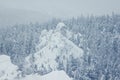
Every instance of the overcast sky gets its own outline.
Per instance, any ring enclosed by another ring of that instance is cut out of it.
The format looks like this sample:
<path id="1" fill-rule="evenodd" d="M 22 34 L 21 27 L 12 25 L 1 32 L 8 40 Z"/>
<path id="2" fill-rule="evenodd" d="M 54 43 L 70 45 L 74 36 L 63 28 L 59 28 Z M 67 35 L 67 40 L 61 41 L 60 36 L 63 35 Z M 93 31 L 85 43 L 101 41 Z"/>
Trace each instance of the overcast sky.
<path id="1" fill-rule="evenodd" d="M 0 0 L 0 8 L 4 8 L 3 9 L 7 8 L 12 9 L 10 8 L 15 9 L 13 8 L 18 9 L 30 10 L 34 11 L 43 12 L 50 14 L 50 15 L 59 17 L 64 16 L 78 16 L 82 14 L 85 15 L 92 14 L 96 15 L 107 14 L 111 14 L 112 12 L 119 13 L 120 13 L 120 0 Z"/>

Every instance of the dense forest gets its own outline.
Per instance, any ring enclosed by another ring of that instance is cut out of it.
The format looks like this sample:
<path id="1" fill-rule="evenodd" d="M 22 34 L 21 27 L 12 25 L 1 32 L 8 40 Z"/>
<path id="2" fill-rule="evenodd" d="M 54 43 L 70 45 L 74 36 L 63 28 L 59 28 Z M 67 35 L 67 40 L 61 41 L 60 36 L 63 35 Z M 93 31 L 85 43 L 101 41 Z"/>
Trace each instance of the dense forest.
<path id="1" fill-rule="evenodd" d="M 56 26 L 59 22 L 63 22 L 67 27 L 66 29 L 74 34 L 69 40 L 73 42 L 73 43 L 84 51 L 84 54 L 82 58 L 82 63 L 80 58 L 74 59 L 72 56 L 68 59 L 66 64 L 63 64 L 59 63 L 58 71 L 59 70 L 65 70 L 67 74 L 75 80 L 120 80 L 120 15 L 115 14 L 113 13 L 112 15 L 94 16 L 93 15 L 85 17 L 83 16 L 66 20 L 54 19 L 45 23 L 40 24 L 36 22 L 35 24 L 29 23 L 31 24 L 24 25 L 26 24 L 19 24 L 17 25 L 0 28 L 0 54 L 3 55 L 1 54 L 9 55 L 11 58 L 12 63 L 19 66 L 19 70 L 23 71 L 23 76 L 27 74 L 36 73 L 43 74 L 41 75 L 48 73 L 47 71 L 43 73 L 39 73 L 39 72 L 33 70 L 28 73 L 25 73 L 24 70 L 25 70 L 23 64 L 25 64 L 25 59 L 28 55 L 36 53 L 36 47 L 40 42 L 39 37 L 40 39 L 41 32 L 45 29 L 48 31 L 53 30 L 57 27 Z"/>

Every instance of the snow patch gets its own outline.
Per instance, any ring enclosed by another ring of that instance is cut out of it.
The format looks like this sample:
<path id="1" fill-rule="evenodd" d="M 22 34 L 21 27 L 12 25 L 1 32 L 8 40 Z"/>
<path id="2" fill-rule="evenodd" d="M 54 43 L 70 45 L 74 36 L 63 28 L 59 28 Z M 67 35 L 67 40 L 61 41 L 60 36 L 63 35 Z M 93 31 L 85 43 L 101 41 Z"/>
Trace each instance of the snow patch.
<path id="1" fill-rule="evenodd" d="M 43 76 L 41 76 L 37 74 L 34 74 L 28 75 L 24 78 L 19 80 L 73 80 L 70 78 L 69 77 L 64 71 L 54 71 L 50 73 Z"/>
<path id="2" fill-rule="evenodd" d="M 17 71 L 18 67 L 12 64 L 9 56 L 4 55 L 0 55 L 0 80 L 13 80 L 17 75 Z"/>
<path id="3" fill-rule="evenodd" d="M 67 74 L 63 71 L 54 71 L 50 73 L 46 75 L 45 75 L 41 78 L 44 78 L 41 80 L 71 80 Z"/>

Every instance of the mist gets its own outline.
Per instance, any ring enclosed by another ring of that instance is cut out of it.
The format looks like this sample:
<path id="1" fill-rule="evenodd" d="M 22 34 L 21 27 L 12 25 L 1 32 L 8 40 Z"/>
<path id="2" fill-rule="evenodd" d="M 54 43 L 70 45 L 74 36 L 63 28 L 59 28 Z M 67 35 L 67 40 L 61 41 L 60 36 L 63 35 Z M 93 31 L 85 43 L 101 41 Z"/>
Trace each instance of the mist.
<path id="1" fill-rule="evenodd" d="M 37 22 L 44 22 L 50 19 L 54 18 L 58 18 L 65 19 L 80 16 L 82 15 L 86 16 L 91 15 L 96 15 L 98 16 L 107 14 L 111 15 L 112 12 L 119 14 L 120 12 L 120 4 L 119 6 L 120 0 L 34 0 L 36 1 L 30 0 L 0 0 L 0 20 L 1 26 L 5 25 L 22 23 Z M 6 17 L 7 15 L 7 19 Z"/>

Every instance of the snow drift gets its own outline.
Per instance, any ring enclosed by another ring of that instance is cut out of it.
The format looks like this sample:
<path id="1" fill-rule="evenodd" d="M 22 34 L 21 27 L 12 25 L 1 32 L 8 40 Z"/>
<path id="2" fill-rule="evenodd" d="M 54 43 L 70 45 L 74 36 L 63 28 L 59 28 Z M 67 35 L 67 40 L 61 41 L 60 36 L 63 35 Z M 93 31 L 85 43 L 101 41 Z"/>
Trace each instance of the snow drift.
<path id="1" fill-rule="evenodd" d="M 71 80 L 64 71 L 54 71 L 50 73 L 43 76 L 37 75 L 39 74 L 28 75 L 24 78 L 19 80 Z"/>
<path id="2" fill-rule="evenodd" d="M 4 55 L 0 55 L 0 80 L 14 80 L 15 77 L 17 77 L 17 74 L 20 72 L 17 72 L 18 67 L 12 64 L 9 56 Z"/>

